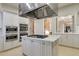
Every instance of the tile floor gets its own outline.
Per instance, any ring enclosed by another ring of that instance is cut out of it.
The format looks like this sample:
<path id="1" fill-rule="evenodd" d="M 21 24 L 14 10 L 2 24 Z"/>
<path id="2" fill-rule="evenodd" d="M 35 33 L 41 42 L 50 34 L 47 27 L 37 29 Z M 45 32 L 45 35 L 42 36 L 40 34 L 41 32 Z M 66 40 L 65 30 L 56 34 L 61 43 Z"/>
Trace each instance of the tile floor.
<path id="1" fill-rule="evenodd" d="M 61 56 L 79 56 L 79 49 L 77 49 L 66 47 L 62 46 L 58 46 L 58 55 Z M 4 52 L 2 52 L 0 54 L 0 56 L 22 56 L 22 48 L 20 47 L 15 48 Z"/>
<path id="2" fill-rule="evenodd" d="M 58 55 L 61 56 L 79 56 L 79 49 L 71 48 L 62 46 L 58 46 Z"/>
<path id="3" fill-rule="evenodd" d="M 0 56 L 22 56 L 22 48 L 20 47 L 16 47 L 18 48 L 11 49 L 0 53 Z"/>

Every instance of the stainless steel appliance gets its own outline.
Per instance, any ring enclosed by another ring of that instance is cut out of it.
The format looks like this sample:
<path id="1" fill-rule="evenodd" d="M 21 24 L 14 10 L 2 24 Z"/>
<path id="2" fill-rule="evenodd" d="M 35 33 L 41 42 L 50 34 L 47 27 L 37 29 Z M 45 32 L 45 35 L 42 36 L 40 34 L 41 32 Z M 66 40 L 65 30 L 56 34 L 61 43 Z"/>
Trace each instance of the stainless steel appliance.
<path id="1" fill-rule="evenodd" d="M 28 35 L 28 31 L 27 33 L 28 29 L 28 25 L 26 24 L 20 24 L 20 42 L 21 40 L 21 36 Z"/>
<path id="2" fill-rule="evenodd" d="M 15 26 L 6 26 L 6 31 L 7 33 L 12 32 L 17 32 L 17 27 Z"/>
<path id="3" fill-rule="evenodd" d="M 20 24 L 20 31 L 27 31 L 28 29 L 28 25 L 26 24 Z"/>
<path id="4" fill-rule="evenodd" d="M 6 36 L 6 42 L 11 41 L 17 40 L 18 37 L 17 34 L 15 35 Z"/>
<path id="5" fill-rule="evenodd" d="M 17 26 L 6 26 L 6 42 L 11 41 L 13 41 L 18 39 L 18 31 Z"/>
<path id="6" fill-rule="evenodd" d="M 56 4 L 53 4 L 49 3 L 51 4 L 41 3 L 20 3 L 19 6 L 19 15 L 23 17 L 28 17 L 37 18 L 37 19 L 49 17 L 56 16 L 58 15 L 58 4 L 54 3 Z"/>

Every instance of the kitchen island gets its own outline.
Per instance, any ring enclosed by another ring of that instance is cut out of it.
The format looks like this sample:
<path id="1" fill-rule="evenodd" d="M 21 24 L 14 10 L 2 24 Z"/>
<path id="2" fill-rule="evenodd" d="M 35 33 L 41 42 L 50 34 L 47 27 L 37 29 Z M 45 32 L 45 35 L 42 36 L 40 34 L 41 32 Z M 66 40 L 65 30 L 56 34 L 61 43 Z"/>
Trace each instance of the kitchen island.
<path id="1" fill-rule="evenodd" d="M 56 56 L 57 55 L 57 52 L 58 50 L 57 50 L 58 48 L 57 48 L 57 44 L 60 37 L 60 35 L 51 35 L 51 36 L 40 36 L 38 35 L 38 36 L 32 35 L 32 36 L 22 36 L 22 48 L 23 48 L 23 53 L 24 55 L 28 55 L 28 56 L 54 56 L 55 55 Z M 39 37 L 38 36 L 39 36 Z"/>

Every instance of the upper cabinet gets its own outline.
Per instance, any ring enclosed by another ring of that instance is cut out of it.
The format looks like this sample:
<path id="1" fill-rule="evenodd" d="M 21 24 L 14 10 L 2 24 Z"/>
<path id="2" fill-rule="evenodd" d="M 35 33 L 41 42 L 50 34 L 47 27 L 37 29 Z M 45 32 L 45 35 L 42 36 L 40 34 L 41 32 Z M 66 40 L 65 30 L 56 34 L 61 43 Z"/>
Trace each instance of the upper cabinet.
<path id="1" fill-rule="evenodd" d="M 18 15 L 13 13 L 5 12 L 3 12 L 3 14 L 4 24 L 10 26 L 18 26 Z"/>
<path id="2" fill-rule="evenodd" d="M 52 35 L 52 33 L 56 32 L 56 19 L 55 21 L 56 17 L 55 19 L 51 17 L 50 18 L 46 18 L 42 19 L 34 20 L 34 34 L 45 35 Z"/>
<path id="3" fill-rule="evenodd" d="M 43 35 L 44 35 L 44 20 L 42 19 L 38 19 L 40 20 L 35 20 L 34 23 L 34 34 Z"/>

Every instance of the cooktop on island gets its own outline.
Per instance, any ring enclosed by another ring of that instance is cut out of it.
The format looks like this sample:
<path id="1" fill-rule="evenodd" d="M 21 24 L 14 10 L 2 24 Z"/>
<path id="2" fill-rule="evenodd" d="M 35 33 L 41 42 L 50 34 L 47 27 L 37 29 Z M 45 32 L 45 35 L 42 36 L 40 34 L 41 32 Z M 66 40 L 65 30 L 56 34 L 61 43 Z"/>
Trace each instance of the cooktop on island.
<path id="1" fill-rule="evenodd" d="M 46 38 L 49 36 L 47 35 L 28 35 L 28 37 L 39 38 L 43 38 L 41 39 Z"/>

